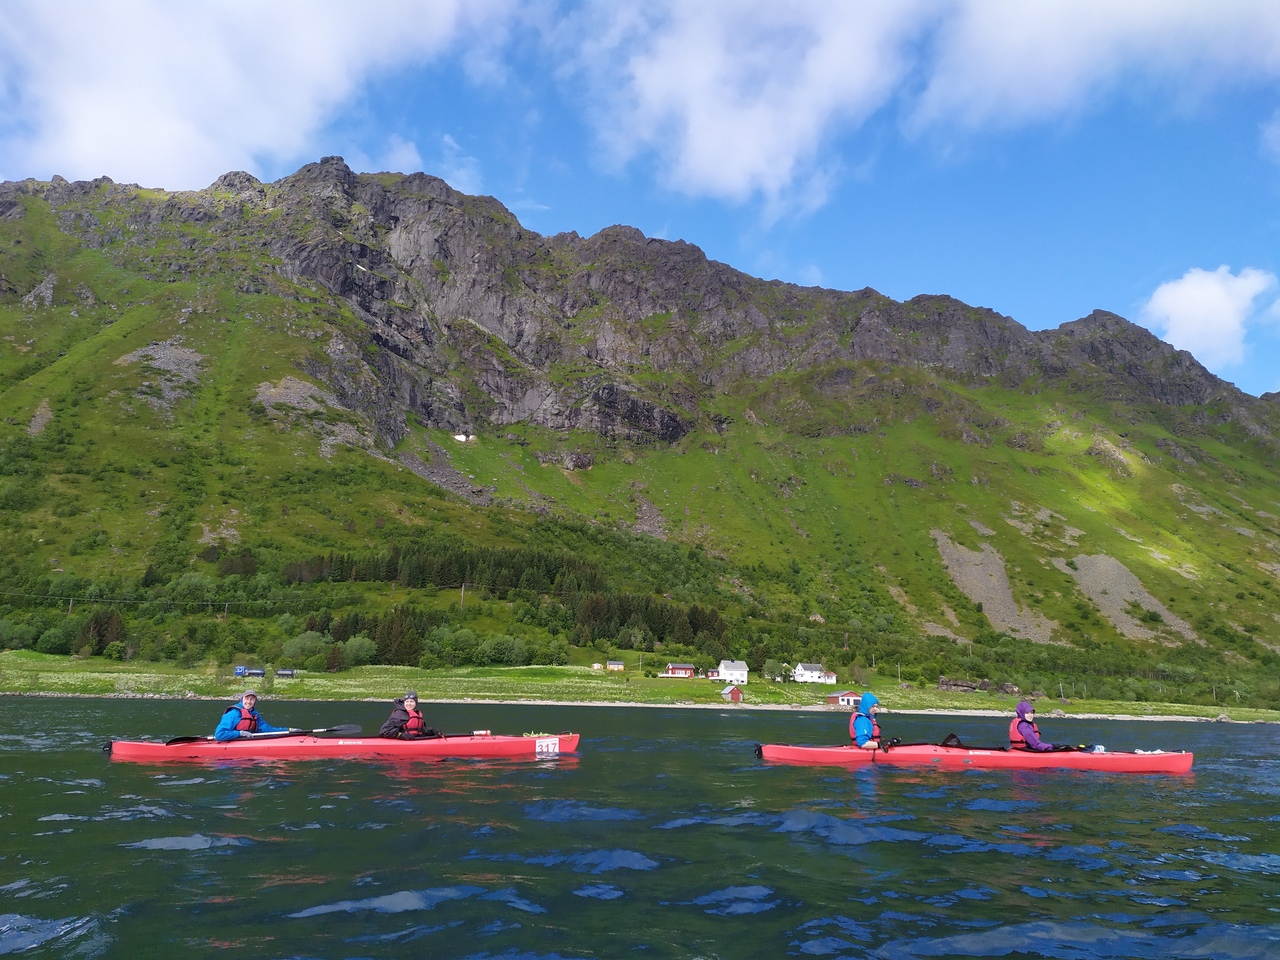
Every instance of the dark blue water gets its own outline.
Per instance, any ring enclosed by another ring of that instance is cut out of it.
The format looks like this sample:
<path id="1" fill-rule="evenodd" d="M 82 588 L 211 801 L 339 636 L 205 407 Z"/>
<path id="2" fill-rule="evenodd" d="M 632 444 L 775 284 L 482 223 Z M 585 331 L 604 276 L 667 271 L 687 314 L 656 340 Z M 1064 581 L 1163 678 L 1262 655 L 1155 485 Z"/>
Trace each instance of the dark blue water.
<path id="1" fill-rule="evenodd" d="M 0 698 L 0 953 L 36 957 L 216 956 L 326 958 L 828 957 L 833 958 L 1276 958 L 1280 956 L 1280 735 L 1276 726 L 1044 720 L 1045 736 L 1122 748 L 1186 747 L 1198 753 L 1192 776 L 777 767 L 755 761 L 756 741 L 836 742 L 846 734 L 847 716 L 832 714 L 654 709 L 427 705 L 428 721 L 447 730 L 581 731 L 580 755 L 549 762 L 395 765 L 348 762 L 151 767 L 107 761 L 98 747 L 110 737 L 162 737 L 211 731 L 220 706 L 211 703 Z M 378 704 L 267 703 L 262 711 L 274 723 L 308 727 L 355 721 L 375 730 L 388 711 Z M 887 716 L 887 734 L 933 740 L 953 731 L 972 743 L 1000 739 L 1005 721 Z"/>

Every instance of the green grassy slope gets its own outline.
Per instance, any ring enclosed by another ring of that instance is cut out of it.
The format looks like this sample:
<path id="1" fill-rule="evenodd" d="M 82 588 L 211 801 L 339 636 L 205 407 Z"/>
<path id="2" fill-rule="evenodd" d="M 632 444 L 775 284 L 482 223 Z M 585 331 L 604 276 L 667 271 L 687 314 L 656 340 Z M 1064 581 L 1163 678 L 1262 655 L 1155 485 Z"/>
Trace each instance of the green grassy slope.
<path id="1" fill-rule="evenodd" d="M 1280 705 L 1280 617 L 1273 584 L 1280 569 L 1280 501 L 1270 449 L 1195 410 L 1119 409 L 1094 395 L 1044 385 L 944 384 L 922 369 L 787 372 L 704 399 L 703 422 L 674 444 L 641 445 L 520 425 L 482 434 L 467 444 L 415 424 L 395 451 L 305 371 L 323 366 L 336 333 L 376 352 L 349 306 L 271 274 L 271 264 L 187 222 L 143 246 L 115 239 L 99 248 L 69 239 L 43 204 L 29 200 L 24 217 L 0 221 L 0 442 L 0 547 L 11 561 L 0 606 L 0 645 L 97 650 L 85 619 L 92 610 L 119 609 L 125 621 L 124 656 L 281 660 L 287 642 L 309 630 L 332 643 L 334 622 L 355 611 L 375 619 L 406 603 L 419 612 L 417 643 L 442 627 L 516 639 L 548 651 L 556 638 L 612 651 L 655 645 L 689 656 L 824 661 L 850 683 L 879 674 L 930 683 L 942 674 L 1056 690 L 1059 683 L 1093 684 L 1101 697 Z M 498 590 L 477 584 L 471 608 L 448 576 L 422 590 L 388 578 L 334 583 L 312 557 L 372 555 L 411 542 L 545 551 L 586 561 L 601 576 L 594 592 L 652 597 L 676 608 L 715 608 L 722 622 L 708 627 L 697 613 L 667 636 L 634 621 L 602 630 L 579 609 L 588 590 L 548 585 Z M 1046 644 L 1015 637 L 945 564 L 939 541 L 1002 559 L 1013 608 L 1043 617 Z M 1169 616 L 1137 602 L 1125 608 L 1146 634 L 1128 637 L 1105 601 L 1119 581 L 1090 596 L 1075 576 L 1097 556 L 1124 567 Z M 472 504 L 413 474 L 399 455 L 412 454 L 490 491 L 488 505 Z M 53 274 L 52 301 L 22 299 Z M 590 469 L 564 469 L 568 452 L 591 454 Z M 115 211 L 120 221 L 150 200 L 142 193 Z M 658 390 L 674 375 L 637 371 Z M 200 273 L 167 270 L 195 256 Z M 120 224 L 90 207 L 105 232 Z"/>

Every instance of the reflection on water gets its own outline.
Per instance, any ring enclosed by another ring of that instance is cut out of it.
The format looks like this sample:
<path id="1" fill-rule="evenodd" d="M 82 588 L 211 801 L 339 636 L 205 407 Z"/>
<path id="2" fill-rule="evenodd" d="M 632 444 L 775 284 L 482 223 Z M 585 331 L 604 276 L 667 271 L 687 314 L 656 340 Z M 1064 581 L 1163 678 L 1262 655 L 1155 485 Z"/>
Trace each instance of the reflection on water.
<path id="1" fill-rule="evenodd" d="M 1055 721 L 1073 741 L 1107 743 L 1114 749 L 1190 748 L 1198 754 L 1192 777 L 1131 776 L 1049 771 L 845 770 L 761 765 L 753 755 L 755 741 L 833 742 L 847 729 L 844 714 L 434 705 L 433 720 L 460 729 L 574 729 L 584 734 L 579 756 L 533 762 L 231 764 L 166 768 L 111 762 L 98 749 L 110 736 L 159 738 L 199 732 L 216 718 L 216 704 L 179 702 L 63 701 L 0 698 L 0 863 L 0 955 L 59 957 L 210 956 L 232 950 L 246 956 L 327 958 L 424 956 L 457 958 L 720 957 L 936 958 L 940 957 L 1239 958 L 1280 957 L 1280 812 L 1275 728 L 1243 725 Z M 272 721 L 306 727 L 353 721 L 376 728 L 382 704 L 274 704 Z M 995 737 L 996 721 L 890 717 L 895 735 L 908 739 Z"/>

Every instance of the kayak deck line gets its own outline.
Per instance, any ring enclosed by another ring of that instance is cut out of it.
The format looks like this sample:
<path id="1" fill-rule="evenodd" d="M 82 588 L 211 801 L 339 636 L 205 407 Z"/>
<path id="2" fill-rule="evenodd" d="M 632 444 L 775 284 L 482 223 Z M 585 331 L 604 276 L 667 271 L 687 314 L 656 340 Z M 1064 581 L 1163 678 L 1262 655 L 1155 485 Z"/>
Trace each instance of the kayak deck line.
<path id="1" fill-rule="evenodd" d="M 240 739 L 222 742 L 207 740 L 173 743 L 143 741 L 113 740 L 103 747 L 113 760 L 140 762 L 217 762 L 231 760 L 379 759 L 402 760 L 483 759 L 548 759 L 577 751 L 580 734 L 494 735 L 486 732 L 409 740 L 342 736 L 337 737 L 297 736 L 272 739 Z"/>
<path id="2" fill-rule="evenodd" d="M 1129 773 L 1190 773 L 1194 758 L 1194 753 L 1182 751 L 1138 751 L 1132 752 L 1073 750 L 1036 751 L 929 744 L 905 744 L 883 749 L 868 750 L 852 744 L 813 746 L 782 744 L 758 744 L 756 755 L 763 761 L 797 765 L 855 766 L 885 765 L 896 766 L 930 765 L 951 769 L 1061 769 Z"/>

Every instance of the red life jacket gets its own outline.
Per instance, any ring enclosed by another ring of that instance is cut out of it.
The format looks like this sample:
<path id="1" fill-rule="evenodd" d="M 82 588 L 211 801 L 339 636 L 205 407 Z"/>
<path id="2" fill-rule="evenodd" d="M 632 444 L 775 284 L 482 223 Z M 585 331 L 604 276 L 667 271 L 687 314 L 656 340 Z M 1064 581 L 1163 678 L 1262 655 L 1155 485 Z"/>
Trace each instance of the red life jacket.
<path id="1" fill-rule="evenodd" d="M 881 733 L 878 723 L 874 716 L 866 717 L 871 721 L 872 727 L 872 734 L 871 739 L 879 741 Z M 855 726 L 857 718 L 864 715 L 855 712 L 851 717 L 850 726 L 850 738 L 856 742 L 856 735 Z"/>
<path id="2" fill-rule="evenodd" d="M 258 728 L 258 721 L 251 711 L 245 708 L 240 703 L 227 708 L 226 712 L 238 711 L 240 714 L 240 719 L 234 727 L 235 730 L 246 732 L 257 732 Z"/>
<path id="3" fill-rule="evenodd" d="M 408 714 L 408 718 L 402 728 L 402 734 L 408 736 L 421 736 L 425 733 L 426 727 L 422 713 L 418 710 L 409 711 L 405 709 Z"/>
<path id="4" fill-rule="evenodd" d="M 1020 723 L 1025 722 L 1023 718 L 1015 716 L 1011 722 L 1009 732 L 1010 747 L 1014 749 L 1029 749 L 1029 744 L 1018 729 Z M 1033 730 L 1038 738 L 1040 737 L 1038 726 L 1034 721 L 1025 721 L 1030 723 Z"/>

